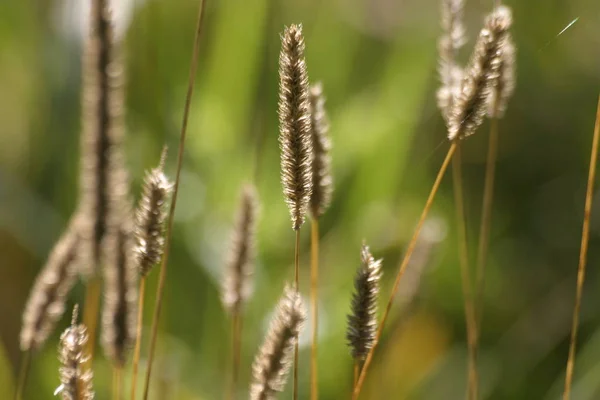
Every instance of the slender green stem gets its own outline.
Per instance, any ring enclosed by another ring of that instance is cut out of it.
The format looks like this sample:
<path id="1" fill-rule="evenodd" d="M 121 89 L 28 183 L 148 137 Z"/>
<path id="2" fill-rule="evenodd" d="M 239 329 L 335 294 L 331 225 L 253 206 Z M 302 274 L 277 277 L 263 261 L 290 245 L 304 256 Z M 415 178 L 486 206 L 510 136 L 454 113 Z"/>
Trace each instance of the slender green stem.
<path id="1" fill-rule="evenodd" d="M 298 368 L 299 344 L 298 342 L 299 338 L 297 335 L 294 348 L 294 357 L 293 380 L 293 400 L 298 400 Z M 294 268 L 294 282 L 296 290 L 299 292 L 299 258 L 300 236 L 300 229 L 295 231 L 295 245 Z"/>
<path id="2" fill-rule="evenodd" d="M 136 391 L 137 385 L 137 380 L 141 348 L 142 327 L 143 323 L 143 316 L 146 280 L 146 277 L 144 276 L 140 278 L 139 289 L 139 297 L 138 308 L 137 321 L 136 336 L 134 352 L 133 365 L 132 379 L 131 386 L 131 394 L 130 399 L 135 400 Z"/>
<path id="3" fill-rule="evenodd" d="M 463 296 L 468 348 L 468 399 L 475 400 L 478 396 L 478 378 L 474 335 L 476 331 L 475 322 L 475 315 L 472 296 L 472 287 L 468 255 L 468 246 L 464 205 L 464 198 L 462 178 L 462 161 L 460 143 L 457 147 L 456 154 L 453 160 L 453 178 L 455 202 L 455 210 L 457 222 L 459 254 L 459 258 Z"/>
<path id="4" fill-rule="evenodd" d="M 17 381 L 17 386 L 15 392 L 15 400 L 20 400 L 22 399 L 28 376 L 31 363 L 32 354 L 32 350 L 30 349 L 22 353 L 21 364 Z"/>
<path id="5" fill-rule="evenodd" d="M 312 317 L 312 337 L 311 360 L 311 400 L 318 400 L 318 374 L 317 370 L 318 364 L 317 360 L 318 324 L 318 285 L 319 251 L 319 223 L 318 218 L 314 218 L 311 222 L 311 295 Z"/>
<path id="6" fill-rule="evenodd" d="M 151 336 L 148 358 L 148 364 L 145 378 L 143 399 L 148 400 L 150 382 L 159 323 L 162 306 L 166 276 L 166 269 L 170 248 L 173 226 L 174 215 L 177 202 L 178 193 L 185 143 L 187 128 L 197 69 L 200 39 L 204 19 L 206 0 L 201 0 L 198 13 L 196 31 L 194 40 L 189 79 L 182 121 L 177 161 L 176 177 L 173 192 L 169 213 L 166 234 L 164 252 L 160 268 L 156 302 L 152 321 Z"/>
<path id="7" fill-rule="evenodd" d="M 484 304 L 485 274 L 489 249 L 489 242 L 494 191 L 498 140 L 498 118 L 492 118 L 490 122 L 490 129 L 484 188 L 481 219 L 478 243 L 475 282 L 476 287 L 475 298 L 476 321 L 475 344 L 475 349 L 478 353 L 478 348 L 482 323 Z"/>
<path id="8" fill-rule="evenodd" d="M 563 400 L 569 400 L 570 398 L 575 359 L 576 345 L 579 321 L 579 317 L 585 277 L 590 224 L 593 199 L 593 193 L 596 170 L 600 132 L 600 97 L 599 95 L 597 110 L 592 146 L 585 203 L 580 252 L 577 278 L 576 295 L 573 316 L 572 326 L 568 358 L 566 370 L 565 384 L 563 396 Z"/>
<path id="9" fill-rule="evenodd" d="M 421 229 L 432 206 L 443 177 L 457 148 L 457 142 L 452 142 L 438 173 L 413 235 L 400 265 L 389 300 L 387 304 L 377 331 L 373 345 L 368 354 L 361 370 L 357 383 L 354 388 L 352 399 L 357 400 L 359 395 L 374 354 L 382 334 L 383 329 L 399 287 L 401 279 L 408 265 L 417 242 Z"/>

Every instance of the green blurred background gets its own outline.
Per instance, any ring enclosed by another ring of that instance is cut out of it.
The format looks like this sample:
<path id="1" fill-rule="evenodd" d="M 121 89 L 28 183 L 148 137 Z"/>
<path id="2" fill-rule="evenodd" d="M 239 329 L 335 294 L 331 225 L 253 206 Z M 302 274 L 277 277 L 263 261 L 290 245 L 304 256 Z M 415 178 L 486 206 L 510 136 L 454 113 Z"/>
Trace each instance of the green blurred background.
<path id="1" fill-rule="evenodd" d="M 362 239 L 369 243 L 375 256 L 384 258 L 383 304 L 389 294 L 396 268 L 446 150 L 445 128 L 435 104 L 437 39 L 440 32 L 438 0 L 335 0 L 329 1 L 209 0 L 178 205 L 153 388 L 153 399 L 221 399 L 228 380 L 230 323 L 220 303 L 220 282 L 231 226 L 241 184 L 255 179 L 262 202 L 255 293 L 247 307 L 239 398 L 246 398 L 251 363 L 285 281 L 292 278 L 293 236 L 279 181 L 277 104 L 279 34 L 289 23 L 303 23 L 310 80 L 323 82 L 331 124 L 335 189 L 333 204 L 322 220 L 320 347 L 320 391 L 322 399 L 348 398 L 352 382 L 352 363 L 345 341 L 345 321 Z M 600 3 L 596 0 L 512 0 L 517 58 L 517 88 L 501 128 L 497 182 L 480 357 L 482 399 L 558 399 L 562 390 L 574 294 L 586 177 L 600 78 Z M 81 36 L 85 7 L 80 0 L 25 0 L 0 2 L 0 398 L 9 398 L 20 356 L 18 338 L 23 307 L 35 277 L 77 203 L 80 114 Z M 450 175 L 444 182 L 364 388 L 363 399 L 462 399 L 465 393 L 466 345 Z M 198 1 L 189 0 L 115 0 L 119 29 L 125 41 L 127 61 L 127 155 L 137 198 L 144 170 L 156 164 L 163 143 L 172 149 L 166 172 L 174 177 L 175 152 L 186 87 Z M 600 399 L 600 315 L 596 312 L 599 301 L 600 213 L 594 212 L 573 399 Z M 474 260 L 489 126 L 486 121 L 478 134 L 465 142 L 463 153 L 469 245 Z M 58 330 L 34 361 L 25 399 L 49 399 L 58 384 L 56 352 Z M 465 62 L 491 0 L 466 1 L 467 44 L 460 58 Z M 101 356 L 95 364 L 97 399 L 109 398 L 110 369 Z M 309 335 L 301 338 L 301 398 L 308 399 Z M 302 289 L 308 286 L 308 229 L 302 229 Z M 151 316 L 157 273 L 150 275 L 145 321 L 145 339 Z M 78 285 L 69 300 L 70 306 L 83 300 L 83 285 Z M 576 17 L 578 22 L 557 36 Z"/>

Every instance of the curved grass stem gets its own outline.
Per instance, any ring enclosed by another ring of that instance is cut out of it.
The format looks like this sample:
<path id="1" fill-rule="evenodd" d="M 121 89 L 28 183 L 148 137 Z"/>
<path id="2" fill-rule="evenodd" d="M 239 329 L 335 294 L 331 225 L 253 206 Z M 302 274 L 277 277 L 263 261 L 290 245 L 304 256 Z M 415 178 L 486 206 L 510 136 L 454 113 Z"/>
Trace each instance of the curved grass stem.
<path id="1" fill-rule="evenodd" d="M 462 159 L 460 145 L 456 149 L 456 154 L 453 160 L 453 179 L 455 203 L 455 210 L 457 222 L 460 270 L 461 274 L 461 283 L 463 294 L 468 350 L 468 394 L 467 398 L 474 400 L 478 398 L 478 377 L 476 361 L 475 336 L 475 315 L 472 296 L 472 287 L 468 255 L 468 246 L 464 202 L 463 184 L 462 175 Z"/>
<path id="2" fill-rule="evenodd" d="M 136 391 L 137 385 L 137 380 L 140 356 L 141 348 L 141 342 L 143 319 L 144 300 L 145 296 L 146 277 L 144 276 L 140 278 L 139 289 L 139 299 L 137 321 L 136 336 L 134 352 L 133 365 L 132 379 L 131 386 L 131 395 L 130 399 L 135 400 Z"/>
<path id="3" fill-rule="evenodd" d="M 317 370 L 318 364 L 317 360 L 318 322 L 318 279 L 319 257 L 319 223 L 318 218 L 314 218 L 311 222 L 311 295 L 312 317 L 312 337 L 311 360 L 311 400 L 318 400 L 318 374 Z"/>
<path id="4" fill-rule="evenodd" d="M 32 354 L 32 350 L 30 349 L 22 353 L 21 365 L 19 370 L 19 374 L 17 380 L 17 384 L 14 399 L 17 400 L 22 400 L 23 395 L 27 380 L 31 363 Z"/>
<path id="5" fill-rule="evenodd" d="M 177 201 L 180 178 L 183 159 L 189 114 L 193 94 L 198 63 L 198 59 L 200 39 L 204 19 L 206 0 L 201 0 L 198 13 L 196 29 L 193 46 L 189 79 L 185 102 L 181 128 L 177 160 L 176 175 L 171 203 L 169 211 L 165 241 L 164 251 L 160 268 L 156 302 L 152 321 L 151 334 L 148 357 L 148 363 L 144 385 L 144 392 L 143 399 L 148 400 L 149 388 L 151 376 L 159 322 L 162 306 L 166 276 L 166 269 L 170 248 L 173 226 L 174 214 Z"/>
<path id="6" fill-rule="evenodd" d="M 599 95 L 597 110 L 591 153 L 584 212 L 581 243 L 577 279 L 576 293 L 573 316 L 569 352 L 566 370 L 565 385 L 563 395 L 563 400 L 569 400 L 570 396 L 573 376 L 578 328 L 579 322 L 579 317 L 585 277 L 590 224 L 593 196 L 594 183 L 596 170 L 600 132 L 600 97 Z"/>
<path id="7" fill-rule="evenodd" d="M 452 142 L 445 158 L 441 166 L 431 190 L 428 198 L 418 222 L 415 231 L 400 265 L 398 271 L 389 300 L 387 304 L 377 331 L 373 346 L 370 350 L 362 367 L 358 380 L 353 391 L 352 399 L 357 400 L 359 395 L 374 354 L 380 339 L 384 327 L 399 287 L 399 284 L 409 263 L 418 239 L 421 230 L 427 216 L 432 206 L 439 187 L 451 160 L 457 148 L 457 142 Z"/>
<path id="8" fill-rule="evenodd" d="M 300 229 L 295 230 L 295 245 L 294 268 L 294 280 L 295 288 L 299 293 L 299 258 L 300 236 Z M 299 352 L 298 335 L 296 338 L 294 349 L 294 355 L 293 378 L 293 400 L 298 400 L 298 358 Z"/>

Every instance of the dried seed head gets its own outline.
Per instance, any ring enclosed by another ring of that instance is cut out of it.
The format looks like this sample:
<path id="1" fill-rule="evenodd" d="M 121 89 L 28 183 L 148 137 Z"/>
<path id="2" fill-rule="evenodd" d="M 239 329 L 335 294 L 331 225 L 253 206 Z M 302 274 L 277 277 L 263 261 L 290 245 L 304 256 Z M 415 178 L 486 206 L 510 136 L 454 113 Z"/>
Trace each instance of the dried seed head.
<path id="1" fill-rule="evenodd" d="M 501 49 L 501 53 L 499 57 L 498 78 L 496 87 L 492 90 L 488 105 L 488 117 L 493 118 L 502 118 L 506 110 L 508 102 L 514 91 L 516 78 L 515 71 L 515 54 L 516 50 L 514 44 L 510 35 L 507 35 L 504 43 Z"/>
<path id="2" fill-rule="evenodd" d="M 438 107 L 439 107 L 443 117 L 447 122 L 451 112 L 454 99 L 458 96 L 463 75 L 463 71 L 456 61 L 457 53 L 466 41 L 464 34 L 463 17 L 463 8 L 464 4 L 463 0 L 441 0 L 441 23 L 443 30 L 443 34 L 440 38 L 438 43 L 439 57 L 439 65 L 438 69 L 440 77 L 441 85 L 437 92 Z"/>
<path id="3" fill-rule="evenodd" d="M 119 154 L 123 138 L 123 104 L 124 100 L 123 87 L 123 68 L 113 37 L 112 17 L 107 0 L 94 0 L 91 5 L 90 34 L 84 48 L 83 62 L 81 166 L 80 183 L 81 188 L 80 201 L 80 210 L 84 217 L 82 221 L 82 256 L 81 271 L 83 276 L 89 276 L 95 273 L 102 261 L 102 242 L 108 229 L 107 224 L 112 215 L 111 199 L 114 195 L 113 191 L 119 189 L 114 183 L 115 176 L 120 174 L 114 171 L 122 167 Z"/>
<path id="4" fill-rule="evenodd" d="M 505 44 L 508 31 L 512 22 L 510 9 L 504 6 L 499 6 L 486 19 L 484 27 L 481 31 L 461 85 L 461 91 L 454 104 L 452 114 L 449 120 L 448 136 L 450 140 L 462 139 L 474 133 L 481 124 L 487 112 L 488 99 L 492 90 L 497 85 L 502 48 Z"/>
<path id="5" fill-rule="evenodd" d="M 377 302 L 380 288 L 379 283 L 381 276 L 381 266 L 382 260 L 375 260 L 371 254 L 368 246 L 363 244 L 361 251 L 361 265 L 357 271 L 355 279 L 355 291 L 353 295 L 351 306 L 352 311 L 348 318 L 347 338 L 353 358 L 357 360 L 364 360 L 374 343 L 377 326 Z"/>
<path id="6" fill-rule="evenodd" d="M 78 309 L 76 305 L 73 314 L 71 326 L 64 331 L 60 337 L 59 352 L 58 358 L 61 365 L 59 372 L 61 384 L 54 393 L 56 395 L 60 394 L 63 400 L 94 400 L 94 394 L 92 381 L 93 373 L 87 364 L 89 356 L 86 352 L 86 346 L 88 339 L 87 328 L 82 324 L 77 324 L 77 317 Z"/>
<path id="7" fill-rule="evenodd" d="M 166 153 L 164 151 L 159 166 L 146 173 L 144 181 L 143 192 L 140 202 L 136 211 L 136 220 L 135 233 L 136 245 L 134 250 L 135 254 L 135 263 L 141 276 L 145 277 L 153 266 L 160 262 L 163 253 L 164 239 L 164 227 L 167 215 L 167 203 L 172 190 L 172 184 L 164 174 L 163 170 Z"/>
<path id="8" fill-rule="evenodd" d="M 223 285 L 223 291 L 222 300 L 226 309 L 231 312 L 237 311 L 252 293 L 252 276 L 254 272 L 255 247 L 255 232 L 259 209 L 257 193 L 253 185 L 247 184 L 243 188 L 236 220 L 235 227 L 233 231 L 230 250 L 226 267 Z"/>
<path id="9" fill-rule="evenodd" d="M 304 221 L 312 193 L 312 168 L 313 146 L 312 141 L 308 77 L 304 55 L 304 42 L 301 25 L 292 25 L 284 30 L 279 61 L 279 103 L 278 108 L 280 128 L 279 140 L 281 151 L 281 174 L 284 196 L 290 212 L 294 230 L 298 230 Z"/>
<path id="10" fill-rule="evenodd" d="M 138 272 L 132 260 L 132 232 L 130 220 L 128 214 L 123 214 L 122 221 L 117 232 L 110 232 L 105 243 L 107 256 L 104 268 L 104 303 L 102 315 L 102 342 L 106 355 L 114 364 L 121 366 L 125 365 L 128 350 L 135 336 L 137 303 L 138 299 L 137 282 Z"/>
<path id="11" fill-rule="evenodd" d="M 310 201 L 311 211 L 313 218 L 318 218 L 324 213 L 330 204 L 333 190 L 333 181 L 331 173 L 331 158 L 330 154 L 331 146 L 331 142 L 328 134 L 329 126 L 326 111 L 324 106 L 325 100 L 321 83 L 318 83 L 310 87 L 311 120 L 313 148 L 313 154 L 312 173 L 313 177 L 312 190 L 312 195 Z"/>
<path id="12" fill-rule="evenodd" d="M 22 351 L 34 350 L 40 348 L 54 328 L 57 322 L 63 315 L 68 294 L 75 285 L 79 259 L 78 258 L 80 239 L 78 227 L 78 219 L 74 218 L 51 252 L 46 264 L 40 272 L 32 289 L 23 314 L 23 323 L 20 335 L 20 347 Z"/>
<path id="13" fill-rule="evenodd" d="M 279 302 L 264 342 L 256 356 L 253 366 L 253 379 L 250 389 L 250 400 L 270 400 L 275 399 L 276 394 L 284 389 L 293 356 L 293 349 L 306 317 L 306 312 L 300 296 L 296 289 L 286 286 L 284 293 Z"/>

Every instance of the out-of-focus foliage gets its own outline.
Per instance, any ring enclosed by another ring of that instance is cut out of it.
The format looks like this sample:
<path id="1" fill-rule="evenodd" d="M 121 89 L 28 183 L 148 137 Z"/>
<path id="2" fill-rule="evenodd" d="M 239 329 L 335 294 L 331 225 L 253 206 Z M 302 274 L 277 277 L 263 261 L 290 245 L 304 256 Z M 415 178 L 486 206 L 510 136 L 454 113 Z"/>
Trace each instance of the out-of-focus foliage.
<path id="1" fill-rule="evenodd" d="M 206 23 L 181 184 L 153 391 L 156 399 L 220 399 L 228 380 L 229 322 L 219 299 L 220 280 L 240 184 L 255 179 L 262 202 L 255 295 L 250 301 L 244 323 L 241 398 L 246 397 L 251 362 L 285 281 L 292 278 L 293 234 L 281 192 L 276 108 L 279 34 L 289 23 L 303 23 L 310 80 L 323 82 L 331 124 L 333 167 L 336 185 L 332 206 L 322 219 L 320 370 L 321 399 L 346 398 L 352 385 L 352 362 L 344 337 L 354 272 L 360 261 L 360 243 L 366 238 L 376 258 L 384 257 L 382 296 L 387 297 L 401 256 L 447 146 L 444 124 L 435 106 L 437 41 L 440 26 L 437 0 L 350 0 L 338 1 L 208 0 Z M 517 46 L 517 89 L 502 123 L 481 352 L 482 399 L 555 399 L 562 389 L 573 300 L 588 159 L 600 78 L 600 3 L 596 0 L 508 1 L 515 19 L 513 35 Z M 16 371 L 19 357 L 18 336 L 23 306 L 34 278 L 77 203 L 80 110 L 81 0 L 49 0 L 41 1 L 3 1 L 0 7 L 0 336 L 8 364 L 0 361 L 0 397 L 5 398 L 11 385 L 2 380 Z M 424 244 L 408 275 L 365 386 L 365 399 L 462 399 L 466 380 L 466 347 L 450 177 L 433 206 L 435 217 L 428 231 L 432 245 Z M 196 0 L 116 0 L 127 57 L 127 153 L 133 181 L 132 193 L 138 198 L 144 169 L 155 166 L 164 143 L 171 149 L 166 172 L 174 176 L 175 157 L 198 4 Z M 595 209 L 573 398 L 584 400 L 600 398 L 600 317 L 597 312 L 600 216 Z M 470 247 L 475 253 L 487 142 L 487 122 L 478 134 L 464 142 L 464 166 Z M 34 361 L 26 399 L 50 398 L 58 382 L 57 331 Z M 493 6 L 490 1 L 466 1 L 467 44 L 459 58 L 465 62 L 484 16 Z M 95 364 L 95 384 L 100 400 L 109 397 L 110 369 L 101 356 Z M 301 338 L 301 398 L 308 398 L 309 334 Z M 301 291 L 308 287 L 308 229 L 303 229 Z M 151 317 L 157 273 L 149 275 L 145 329 Z M 82 284 L 72 294 L 71 303 L 84 301 Z M 576 18 L 580 18 L 562 34 L 558 33 Z"/>

